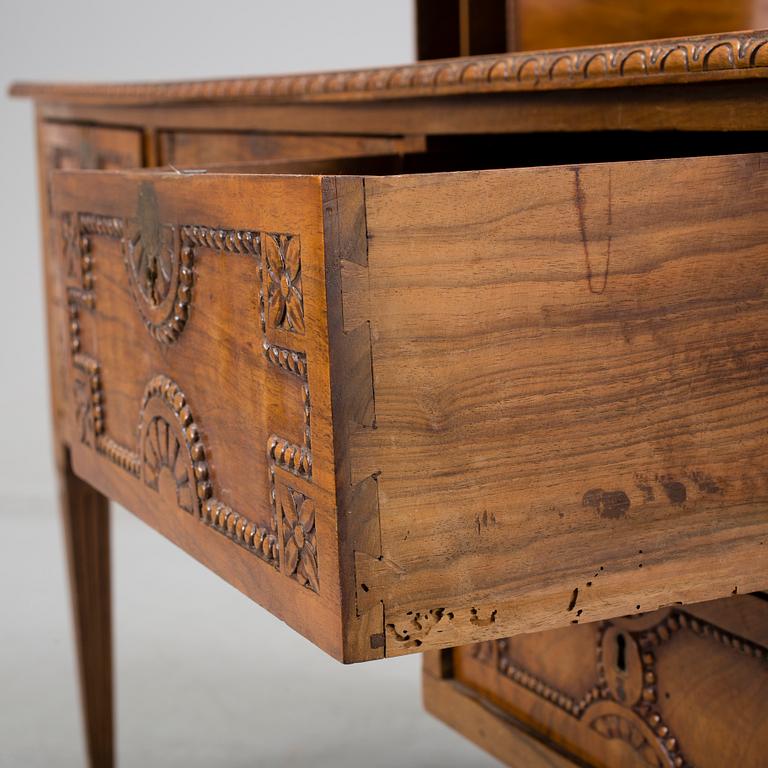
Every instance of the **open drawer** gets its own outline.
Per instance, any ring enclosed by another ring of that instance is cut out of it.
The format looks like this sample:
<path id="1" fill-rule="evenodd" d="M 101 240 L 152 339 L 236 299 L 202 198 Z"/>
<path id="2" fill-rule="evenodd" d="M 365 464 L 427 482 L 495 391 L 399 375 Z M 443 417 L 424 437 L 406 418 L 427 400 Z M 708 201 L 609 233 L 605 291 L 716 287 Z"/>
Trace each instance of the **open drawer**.
<path id="1" fill-rule="evenodd" d="M 61 333 L 66 335 L 70 443 L 75 471 L 328 652 L 348 662 L 485 640 L 761 589 L 768 579 L 768 155 L 751 155 L 392 176 L 60 171 L 53 179 Z"/>

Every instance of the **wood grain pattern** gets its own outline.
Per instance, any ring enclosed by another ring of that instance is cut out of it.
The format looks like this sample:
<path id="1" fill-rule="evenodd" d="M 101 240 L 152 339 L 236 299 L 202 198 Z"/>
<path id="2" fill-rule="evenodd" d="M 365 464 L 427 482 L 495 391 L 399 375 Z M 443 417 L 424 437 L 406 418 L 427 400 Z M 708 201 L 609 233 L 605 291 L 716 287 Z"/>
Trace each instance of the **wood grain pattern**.
<path id="1" fill-rule="evenodd" d="M 765 76 L 768 59 L 768 35 L 762 30 L 600 46 L 493 55 L 482 57 L 456 58 L 389 68 L 299 75 L 169 83 L 99 84 L 68 84 L 18 83 L 11 87 L 11 95 L 29 97 L 44 101 L 127 104 L 187 102 L 191 100 L 289 102 L 355 101 L 457 94 L 615 87 L 625 85 L 662 84 Z"/>
<path id="2" fill-rule="evenodd" d="M 138 166 L 142 161 L 141 133 L 136 130 L 64 125 L 46 123 L 37 115 L 38 164 L 49 365 L 51 406 L 54 440 L 54 452 L 59 488 L 59 504 L 68 566 L 78 670 L 88 761 L 91 768 L 108 768 L 114 763 L 114 717 L 113 713 L 109 515 L 107 498 L 73 473 L 67 441 L 67 424 L 74 406 L 71 389 L 68 385 L 70 352 L 67 323 L 67 301 L 60 273 L 59 243 L 50 200 L 50 172 L 63 168 L 112 168 Z M 70 241 L 70 248 L 79 248 L 82 243 Z"/>
<path id="3" fill-rule="evenodd" d="M 376 427 L 351 434 L 352 481 L 376 475 L 381 526 L 381 556 L 357 556 L 358 607 L 384 603 L 388 655 L 648 610 L 677 601 L 688 602 L 763 588 L 768 559 L 764 454 L 767 349 L 764 343 L 768 182 L 764 155 L 365 179 L 368 258 L 366 274 L 342 272 L 345 325 L 351 328 L 369 321 Z"/>
<path id="4" fill-rule="evenodd" d="M 61 323 L 61 313 L 66 306 L 64 286 L 55 267 L 58 262 L 57 245 L 58 240 L 57 223 L 51 217 L 50 177 L 52 171 L 62 169 L 113 169 L 119 167 L 136 167 L 142 164 L 142 150 L 141 133 L 133 129 L 117 129 L 109 127 L 89 127 L 45 122 L 38 113 L 37 124 L 39 191 L 45 285 L 50 388 L 56 451 L 62 441 L 58 425 L 63 422 L 70 410 L 71 393 L 67 383 L 68 344 L 66 323 Z"/>
<path id="5" fill-rule="evenodd" d="M 606 0 L 553 0 L 543 3 L 533 0 L 507 0 L 508 50 L 536 50 L 543 47 L 553 48 L 614 43 L 632 40 L 715 33 L 724 30 L 761 29 L 768 25 L 768 7 L 760 0 L 732 0 L 725 2 L 717 0 L 627 0 L 619 4 Z"/>
<path id="6" fill-rule="evenodd" d="M 759 725 L 767 719 L 765 690 L 768 685 L 768 603 L 762 595 L 749 595 L 683 607 L 677 606 L 638 616 L 488 642 L 444 652 L 450 656 L 450 675 L 435 674 L 434 666 L 425 670 L 425 706 L 444 720 L 447 713 L 436 699 L 435 680 L 442 678 L 443 687 L 455 686 L 454 696 L 473 696 L 475 701 L 502 710 L 511 720 L 508 729 L 520 728 L 537 738 L 541 744 L 568 754 L 576 763 L 593 766 L 636 766 L 642 768 L 737 765 L 756 768 L 763 764 L 768 734 Z M 488 748 L 489 743 L 455 717 L 449 721 L 463 733 Z M 519 765 L 513 752 L 502 754 L 495 753 L 510 765 Z"/>
<path id="7" fill-rule="evenodd" d="M 76 471 L 334 655 L 343 656 L 329 398 L 320 183 L 317 178 L 162 174 L 85 174 L 59 174 L 54 184 L 54 209 L 62 227 L 58 277 L 67 288 L 71 355 L 70 382 L 75 401 L 66 425 Z M 168 332 L 148 321 L 156 308 L 168 324 Z M 68 258 L 72 229 L 79 249 L 76 259 Z M 170 316 L 164 308 L 167 296 L 173 297 Z"/>
<path id="8" fill-rule="evenodd" d="M 767 192 L 764 155 L 746 155 L 650 162 L 386 177 L 135 174 L 60 174 L 54 189 L 58 215 L 97 210 L 105 223 L 95 235 L 90 274 L 73 287 L 78 313 L 75 364 L 91 377 L 81 385 L 95 415 L 71 426 L 76 469 L 330 652 L 348 661 L 405 653 L 654 609 L 676 601 L 690 602 L 764 587 L 768 532 L 764 506 L 765 363 Z M 128 285 L 110 217 L 129 217 L 147 184 L 155 191 L 160 225 L 198 234 L 188 319 L 170 345 L 147 334 Z M 148 516 L 144 486 L 156 486 L 169 451 L 150 463 L 132 445 L 142 393 L 159 369 L 167 379 L 159 400 L 172 405 L 171 432 L 188 458 L 163 511 Z M 275 572 L 277 566 L 320 598 L 291 597 Z M 246 559 L 235 568 L 221 557 L 229 538 Z M 87 280 L 106 296 L 90 307 Z M 92 454 L 96 454 L 129 471 L 118 476 Z M 214 542 L 195 518 L 225 534 Z M 244 474 L 240 456 L 254 456 Z"/>
<path id="9" fill-rule="evenodd" d="M 91 768 L 111 768 L 114 762 L 114 726 L 112 684 L 111 582 L 110 561 L 109 511 L 107 498 L 73 473 L 67 451 L 63 451 L 62 464 L 58 467 L 60 503 L 68 567 L 73 612 L 81 697 L 86 735 L 86 751 Z"/>
<path id="10" fill-rule="evenodd" d="M 507 51 L 506 0 L 415 0 L 416 38 L 417 60 L 431 60 L 452 57 L 491 54 Z"/>
<path id="11" fill-rule="evenodd" d="M 206 166 L 216 163 L 232 163 L 248 161 L 312 159 L 325 158 L 346 158 L 370 155 L 387 155 L 420 150 L 425 146 L 423 140 L 417 137 L 349 136 L 334 134 L 290 135 L 292 134 L 216 131 L 165 131 L 160 133 L 160 164 L 172 164 L 177 167 Z"/>
<path id="12" fill-rule="evenodd" d="M 433 96 L 428 99 L 389 99 L 347 105 L 308 103 L 272 104 L 222 104 L 213 109 L 199 103 L 140 106 L 39 102 L 40 111 L 47 121 L 93 121 L 103 124 L 140 127 L 150 135 L 159 127 L 234 130 L 302 131 L 310 122 L 317 131 L 360 134 L 473 134 L 566 133 L 590 131 L 723 131 L 722 141 L 738 152 L 737 139 L 742 131 L 765 131 L 768 127 L 768 111 L 764 107 L 764 81 L 739 80 L 726 83 L 689 83 L 676 87 L 654 86 L 574 91 L 544 91 L 535 93 L 471 94 L 458 97 Z M 624 141 L 618 135 L 614 140 L 630 147 L 651 137 L 628 136 Z M 553 146 L 564 148 L 562 137 L 552 136 Z M 575 163 L 583 158 L 573 157 Z"/>
<path id="13" fill-rule="evenodd" d="M 579 765 L 538 739 L 526 729 L 525 724 L 515 719 L 502 709 L 493 705 L 479 696 L 470 688 L 463 687 L 453 681 L 440 679 L 425 673 L 423 677 L 423 693 L 425 708 L 433 715 L 487 751 L 501 761 L 518 768 L 572 768 Z"/>

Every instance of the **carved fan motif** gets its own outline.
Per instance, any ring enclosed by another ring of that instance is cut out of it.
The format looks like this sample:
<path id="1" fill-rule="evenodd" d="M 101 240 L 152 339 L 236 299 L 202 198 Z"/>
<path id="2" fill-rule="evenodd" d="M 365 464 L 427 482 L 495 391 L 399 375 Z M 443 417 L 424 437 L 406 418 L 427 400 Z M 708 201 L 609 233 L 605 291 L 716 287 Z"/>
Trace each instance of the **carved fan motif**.
<path id="1" fill-rule="evenodd" d="M 663 768 L 664 764 L 656 748 L 645 736 L 639 726 L 628 717 L 618 714 L 603 714 L 591 721 L 590 727 L 606 739 L 618 739 L 625 742 L 631 746 L 649 768 Z"/>
<path id="2" fill-rule="evenodd" d="M 268 294 L 268 312 L 271 325 L 275 328 L 283 328 L 300 334 L 305 331 L 300 252 L 300 241 L 298 236 L 288 237 L 284 235 L 266 235 L 263 241 L 269 281 Z"/>
<path id="3" fill-rule="evenodd" d="M 167 224 L 159 228 L 157 239 L 147 241 L 139 230 L 126 244 L 126 257 L 136 285 L 144 300 L 152 307 L 159 307 L 168 297 L 171 290 L 176 259 L 174 229 Z"/>
<path id="4" fill-rule="evenodd" d="M 187 244 L 182 245 L 178 228 L 174 225 L 161 223 L 158 203 L 154 189 L 151 184 L 142 184 L 139 190 L 137 209 L 137 218 L 126 222 L 125 234 L 122 240 L 123 256 L 134 298 L 147 328 L 157 341 L 168 344 L 173 343 L 180 335 L 187 321 L 192 294 L 193 272 L 193 249 Z"/>
<path id="5" fill-rule="evenodd" d="M 169 472 L 175 485 L 176 501 L 178 507 L 191 514 L 194 510 L 194 487 L 190 477 L 187 461 L 186 451 L 168 421 L 161 416 L 154 416 L 145 430 L 142 449 L 145 484 L 157 491 L 160 487 L 160 476 L 165 471 Z"/>

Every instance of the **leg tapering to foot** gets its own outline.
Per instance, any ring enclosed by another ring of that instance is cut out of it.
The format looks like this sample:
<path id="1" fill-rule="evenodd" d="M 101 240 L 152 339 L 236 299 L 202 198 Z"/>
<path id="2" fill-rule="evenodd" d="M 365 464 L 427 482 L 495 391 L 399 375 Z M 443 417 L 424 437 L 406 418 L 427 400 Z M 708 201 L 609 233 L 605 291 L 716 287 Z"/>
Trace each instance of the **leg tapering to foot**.
<path id="1" fill-rule="evenodd" d="M 114 760 L 114 733 L 113 714 L 109 515 L 107 498 L 72 473 L 68 450 L 64 449 L 59 467 L 61 507 L 69 572 L 78 660 L 80 687 L 84 718 L 88 757 L 91 768 L 112 768 Z"/>

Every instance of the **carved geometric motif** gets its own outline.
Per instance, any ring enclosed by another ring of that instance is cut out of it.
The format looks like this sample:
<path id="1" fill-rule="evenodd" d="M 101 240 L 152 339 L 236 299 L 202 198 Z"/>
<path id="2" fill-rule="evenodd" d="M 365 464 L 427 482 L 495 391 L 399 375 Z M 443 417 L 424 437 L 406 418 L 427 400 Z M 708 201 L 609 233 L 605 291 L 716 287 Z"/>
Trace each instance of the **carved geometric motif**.
<path id="1" fill-rule="evenodd" d="M 632 627 L 636 620 L 628 618 L 600 624 L 597 638 L 596 659 L 597 684 L 578 701 L 553 685 L 547 683 L 521 666 L 513 657 L 513 639 L 503 639 L 475 644 L 470 651 L 473 658 L 577 719 L 585 721 L 592 730 L 607 739 L 619 739 L 630 745 L 648 767 L 688 765 L 678 739 L 664 721 L 658 707 L 658 673 L 656 663 L 656 650 L 677 633 L 685 631 L 720 644 L 732 651 L 762 660 L 768 659 L 768 649 L 679 609 L 667 609 L 655 621 L 652 615 L 640 618 L 636 631 Z"/>
<path id="2" fill-rule="evenodd" d="M 160 491 L 162 474 L 166 472 L 174 484 L 174 498 L 170 500 L 184 511 L 195 516 L 215 530 L 229 537 L 276 567 L 279 561 L 275 519 L 270 521 L 269 527 L 258 525 L 215 498 L 204 444 L 186 397 L 178 385 L 168 377 L 160 375 L 153 378 L 146 387 L 139 421 L 140 467 L 145 485 L 155 491 Z"/>
<path id="3" fill-rule="evenodd" d="M 275 474 L 286 471 L 308 485 L 312 476 L 310 421 L 311 410 L 306 353 L 275 345 L 267 340 L 267 294 L 275 276 L 283 289 L 273 301 L 272 316 L 282 329 L 302 333 L 304 324 L 298 235 L 270 234 L 159 222 L 152 186 L 140 190 L 137 220 L 129 220 L 86 213 L 64 213 L 61 218 L 62 241 L 67 263 L 70 344 L 77 426 L 82 441 L 155 492 L 173 488 L 171 503 L 270 564 L 284 573 L 312 591 L 319 591 L 314 503 L 307 491 L 287 488 L 277 500 Z M 136 450 L 120 444 L 106 433 L 103 394 L 98 361 L 81 348 L 80 312 L 93 312 L 96 306 L 91 235 L 119 239 L 133 296 L 146 327 L 157 341 L 169 345 L 179 337 L 189 317 L 195 250 L 201 248 L 255 258 L 259 277 L 258 300 L 264 358 L 275 372 L 300 379 L 304 422 L 301 446 L 272 434 L 266 444 L 272 488 L 269 503 L 271 518 L 265 525 L 249 519 L 216 498 L 204 443 L 187 399 L 178 384 L 164 375 L 155 376 L 146 386 L 140 410 Z M 262 256 L 261 242 L 272 243 L 271 273 Z"/>

